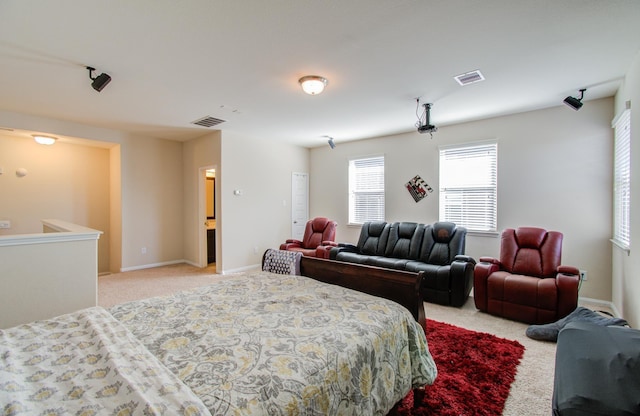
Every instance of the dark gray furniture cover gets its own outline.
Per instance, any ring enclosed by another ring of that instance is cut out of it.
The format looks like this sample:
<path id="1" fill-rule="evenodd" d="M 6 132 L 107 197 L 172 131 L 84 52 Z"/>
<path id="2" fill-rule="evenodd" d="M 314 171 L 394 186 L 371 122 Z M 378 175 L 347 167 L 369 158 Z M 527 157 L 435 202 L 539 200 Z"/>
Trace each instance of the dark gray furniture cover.
<path id="1" fill-rule="evenodd" d="M 573 322 L 566 325 L 559 333 L 557 347 L 553 397 L 552 400 L 553 414 L 557 416 L 599 415 L 616 416 L 640 415 L 640 331 L 625 327 L 596 325 L 588 322 Z"/>

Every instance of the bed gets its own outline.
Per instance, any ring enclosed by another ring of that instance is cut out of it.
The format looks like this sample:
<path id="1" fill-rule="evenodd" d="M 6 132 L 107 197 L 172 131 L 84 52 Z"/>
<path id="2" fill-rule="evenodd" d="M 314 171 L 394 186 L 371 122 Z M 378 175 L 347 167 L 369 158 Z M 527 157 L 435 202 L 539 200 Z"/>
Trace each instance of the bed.
<path id="1" fill-rule="evenodd" d="M 301 260 L 299 266 L 304 276 L 257 271 L 231 276 L 216 284 L 167 296 L 121 304 L 109 309 L 91 308 L 60 317 L 0 331 L 0 401 L 5 414 L 40 413 L 46 410 L 86 414 L 282 415 L 287 414 L 314 415 L 336 414 L 363 415 L 384 415 L 413 388 L 431 384 L 438 373 L 427 346 L 423 328 L 417 321 L 424 313 L 410 300 L 404 305 L 344 287 L 361 283 L 349 283 L 351 274 L 363 280 L 362 272 L 330 260 Z M 368 270 L 372 279 L 368 291 L 384 290 L 397 296 L 401 287 L 407 294 L 402 299 L 412 299 L 418 275 L 398 275 L 388 280 L 387 290 L 378 271 Z"/>

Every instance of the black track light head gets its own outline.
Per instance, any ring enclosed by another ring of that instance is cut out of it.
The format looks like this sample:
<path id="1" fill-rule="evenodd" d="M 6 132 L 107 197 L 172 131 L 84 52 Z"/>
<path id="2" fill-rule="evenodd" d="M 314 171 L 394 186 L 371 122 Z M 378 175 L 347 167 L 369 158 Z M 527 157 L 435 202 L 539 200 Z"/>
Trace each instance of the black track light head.
<path id="1" fill-rule="evenodd" d="M 111 81 L 111 77 L 107 74 L 103 73 L 96 77 L 93 77 L 93 71 L 95 71 L 95 68 L 87 66 L 86 69 L 89 70 L 89 78 L 93 81 L 91 85 L 96 91 L 100 92 Z"/>
<path id="2" fill-rule="evenodd" d="M 329 145 L 331 149 L 334 149 L 336 146 L 334 141 L 332 137 L 329 137 L 327 142 L 328 142 Z"/>
<path id="3" fill-rule="evenodd" d="M 584 96 L 584 91 L 585 93 L 586 89 L 580 89 L 580 98 L 576 98 L 572 96 L 569 96 L 565 98 L 563 102 L 571 108 L 577 111 L 578 110 L 583 106 L 582 100 Z"/>

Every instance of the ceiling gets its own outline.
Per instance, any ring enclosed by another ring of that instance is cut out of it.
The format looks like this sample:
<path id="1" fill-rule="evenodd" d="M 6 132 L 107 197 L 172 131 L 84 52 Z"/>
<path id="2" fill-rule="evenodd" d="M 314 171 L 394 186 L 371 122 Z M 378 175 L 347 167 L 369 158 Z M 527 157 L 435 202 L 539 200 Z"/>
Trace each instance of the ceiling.
<path id="1" fill-rule="evenodd" d="M 640 1 L 636 0 L 353 0 L 323 1 L 301 0 L 187 0 L 56 0 L 1 0 L 0 5 L 0 110 L 29 114 L 174 140 L 187 140 L 204 135 L 210 130 L 190 123 L 207 115 L 226 121 L 212 128 L 259 139 L 280 141 L 307 147 L 326 145 L 328 135 L 338 144 L 345 141 L 415 131 L 417 99 L 432 103 L 431 122 L 439 126 L 560 105 L 567 95 L 579 96 L 578 89 L 586 87 L 585 101 L 613 95 L 640 48 Z M 304 95 L 297 81 L 301 76 L 317 74 L 330 80 L 325 91 L 317 96 Z M 109 74 L 113 80 L 100 93 L 92 89 L 86 65 Z M 486 80 L 462 87 L 452 77 L 473 70 L 480 70 Z"/>

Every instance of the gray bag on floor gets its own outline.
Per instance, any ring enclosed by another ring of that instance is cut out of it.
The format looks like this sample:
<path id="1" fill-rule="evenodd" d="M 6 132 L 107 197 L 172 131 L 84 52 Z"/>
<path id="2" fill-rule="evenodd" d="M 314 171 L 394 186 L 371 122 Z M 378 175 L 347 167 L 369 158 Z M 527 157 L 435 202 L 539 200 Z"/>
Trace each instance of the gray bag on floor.
<path id="1" fill-rule="evenodd" d="M 605 326 L 623 326 L 628 325 L 627 321 L 623 319 L 604 316 L 587 308 L 581 307 L 577 307 L 574 311 L 565 317 L 555 322 L 543 325 L 532 325 L 527 328 L 526 335 L 530 338 L 538 340 L 552 341 L 556 343 L 558 334 L 569 322 L 589 322 L 596 325 Z"/>

